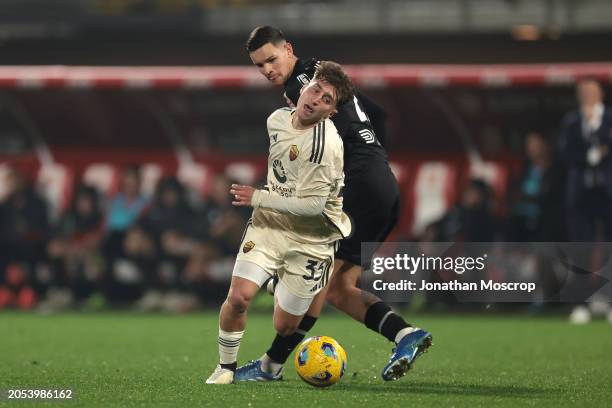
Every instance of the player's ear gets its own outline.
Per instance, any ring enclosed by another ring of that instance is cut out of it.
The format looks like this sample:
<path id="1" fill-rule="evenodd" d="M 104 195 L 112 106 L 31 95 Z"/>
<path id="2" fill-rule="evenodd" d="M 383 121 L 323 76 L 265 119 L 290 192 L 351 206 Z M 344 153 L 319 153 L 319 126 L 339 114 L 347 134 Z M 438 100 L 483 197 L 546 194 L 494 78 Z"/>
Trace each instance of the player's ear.
<path id="1" fill-rule="evenodd" d="M 284 49 L 286 50 L 288 56 L 292 56 L 293 54 L 293 48 L 291 43 L 287 41 L 286 41 L 284 45 Z"/>
<path id="2" fill-rule="evenodd" d="M 338 112 L 337 109 L 333 109 L 328 116 L 328 118 L 330 118 L 336 114 Z"/>

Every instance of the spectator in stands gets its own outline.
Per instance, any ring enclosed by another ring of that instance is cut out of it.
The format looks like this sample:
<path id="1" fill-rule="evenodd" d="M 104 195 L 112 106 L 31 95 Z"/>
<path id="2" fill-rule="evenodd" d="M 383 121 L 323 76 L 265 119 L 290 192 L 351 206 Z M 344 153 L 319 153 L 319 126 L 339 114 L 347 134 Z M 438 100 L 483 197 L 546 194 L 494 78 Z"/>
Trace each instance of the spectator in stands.
<path id="1" fill-rule="evenodd" d="M 482 180 L 476 179 L 471 181 L 463 192 L 461 202 L 455 206 L 443 217 L 426 228 L 426 238 L 433 241 L 458 242 L 456 241 L 473 242 L 490 242 L 494 240 L 497 230 L 496 221 L 492 211 L 492 195 L 490 187 Z"/>
<path id="2" fill-rule="evenodd" d="M 185 277 L 187 281 L 191 282 L 194 289 L 202 300 L 212 302 L 221 301 L 229 283 L 235 255 L 240 245 L 247 220 L 250 216 L 250 210 L 243 207 L 236 207 L 231 204 L 231 196 L 228 192 L 232 183 L 228 178 L 218 174 L 214 180 L 211 192 L 205 203 L 203 210 L 197 217 L 203 222 L 200 238 L 204 243 L 190 258 L 185 270 Z"/>
<path id="3" fill-rule="evenodd" d="M 177 296 L 174 292 L 178 291 L 185 292 L 183 274 L 184 267 L 192 257 L 198 256 L 202 249 L 203 244 L 200 239 L 201 229 L 198 218 L 188 202 L 185 188 L 174 176 L 161 181 L 158 185 L 150 208 L 136 225 L 129 230 L 125 243 L 126 253 L 139 267 L 143 274 L 143 283 L 146 291 L 138 306 L 144 310 L 153 310 L 163 306 L 164 296 L 193 303 L 191 299 L 186 296 Z"/>
<path id="4" fill-rule="evenodd" d="M 529 132 L 525 141 L 526 159 L 522 175 L 510 193 L 511 201 L 508 234 L 508 241 L 530 242 L 537 241 L 552 242 L 565 240 L 564 223 L 559 221 L 563 219 L 564 184 L 565 180 L 562 168 L 555 162 L 550 144 L 540 132 Z"/>
<path id="5" fill-rule="evenodd" d="M 110 200 L 106 213 L 106 235 L 103 247 L 103 252 L 107 265 L 105 276 L 105 289 L 107 297 L 111 300 L 124 301 L 131 301 L 138 297 L 141 289 L 139 282 L 141 278 L 137 266 L 127 260 L 124 248 L 124 241 L 128 230 L 135 224 L 146 209 L 149 201 L 141 192 L 141 176 L 139 167 L 131 166 L 124 169 L 121 176 L 120 191 Z"/>
<path id="6" fill-rule="evenodd" d="M 148 200 L 141 192 L 141 176 L 139 167 L 135 166 L 125 168 L 121 176 L 120 190 L 110 201 L 107 212 L 106 224 L 107 228 L 110 233 L 125 233 L 138 219 L 148 204 Z"/>
<path id="7" fill-rule="evenodd" d="M 26 308 L 32 307 L 35 302 L 35 292 L 33 288 L 36 284 L 35 275 L 36 266 L 44 259 L 44 250 L 49 234 L 48 209 L 46 203 L 35 190 L 32 184 L 27 182 L 23 176 L 17 170 L 11 170 L 6 180 L 6 188 L 7 194 L 4 201 L 0 203 L 0 295 L 3 299 L 0 303 L 4 303 L 11 299 L 15 300 L 15 305 Z"/>
<path id="8" fill-rule="evenodd" d="M 228 178 L 222 175 L 217 175 L 214 181 L 211 193 L 205 205 L 204 212 L 204 216 L 208 225 L 208 233 L 209 237 L 219 250 L 223 256 L 234 256 L 239 247 L 246 222 L 250 216 L 250 210 L 246 210 L 242 207 L 236 207 L 231 204 L 231 196 L 228 192 L 232 183 Z"/>
<path id="9" fill-rule="evenodd" d="M 34 258 L 39 258 L 48 236 L 49 232 L 48 210 L 46 202 L 35 190 L 32 184 L 27 182 L 21 174 L 16 171 L 12 171 L 9 176 L 7 182 L 8 193 L 4 202 L 0 204 L 0 241 L 5 245 L 2 252 L 17 260 L 30 260 Z"/>
<path id="10" fill-rule="evenodd" d="M 63 308 L 69 305 L 73 297 L 78 301 L 88 298 L 96 289 L 102 273 L 102 263 L 100 259 L 99 249 L 103 236 L 103 215 L 97 190 L 91 187 L 83 185 L 78 187 L 69 209 L 59 222 L 47 247 L 47 252 L 54 266 L 55 277 L 52 283 L 53 287 L 48 293 L 46 305 L 51 309 Z"/>
<path id="11" fill-rule="evenodd" d="M 150 208 L 142 217 L 138 223 L 129 230 L 125 242 L 126 255 L 138 266 L 145 278 L 144 285 L 146 292 L 136 306 L 142 310 L 163 309 L 169 311 L 184 311 L 193 309 L 198 303 L 193 296 L 193 292 L 203 301 L 215 301 L 223 291 L 219 287 L 228 283 L 229 277 L 210 276 L 211 269 L 224 269 L 215 266 L 215 262 L 221 262 L 227 256 L 233 257 L 239 245 L 246 222 L 248 213 L 231 205 L 231 197 L 229 193 L 230 181 L 223 176 L 217 176 L 214 181 L 211 193 L 200 212 L 195 211 L 188 201 L 186 188 L 174 177 L 160 181 Z"/>
<path id="12" fill-rule="evenodd" d="M 420 240 L 424 242 L 492 242 L 496 237 L 497 227 L 495 218 L 493 214 L 492 191 L 488 184 L 478 178 L 469 182 L 462 195 L 460 202 L 452 208 L 439 220 L 427 226 Z M 445 292 L 431 291 L 426 294 L 426 307 L 431 308 L 440 305 L 453 305 L 454 308 L 458 307 L 458 302 L 452 292 Z M 456 278 L 456 273 L 441 268 L 440 270 L 430 270 L 428 279 L 432 282 L 446 282 Z M 474 257 L 481 256 L 482 245 L 477 249 L 473 247 L 464 248 L 455 246 L 453 256 L 470 256 Z M 473 270 L 472 277 L 478 272 Z"/>
<path id="13" fill-rule="evenodd" d="M 601 223 L 603 227 L 603 237 L 599 240 L 612 241 L 612 111 L 603 105 L 603 91 L 598 82 L 592 79 L 584 79 L 579 82 L 577 88 L 578 110 L 567 114 L 562 123 L 559 141 L 560 155 L 568 170 L 567 197 L 569 232 L 570 240 L 580 242 L 597 241 L 597 224 Z"/>

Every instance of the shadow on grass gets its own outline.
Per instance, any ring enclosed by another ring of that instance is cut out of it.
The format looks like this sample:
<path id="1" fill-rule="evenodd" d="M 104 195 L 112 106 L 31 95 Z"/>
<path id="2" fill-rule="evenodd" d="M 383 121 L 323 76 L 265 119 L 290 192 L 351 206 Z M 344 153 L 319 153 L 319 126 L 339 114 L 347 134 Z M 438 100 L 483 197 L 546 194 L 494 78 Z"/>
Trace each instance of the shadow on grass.
<path id="1" fill-rule="evenodd" d="M 356 389 L 371 392 L 378 388 L 378 392 L 399 393 L 446 395 L 463 395 L 523 398 L 544 397 L 554 392 L 554 390 L 534 387 L 493 385 L 481 384 L 452 384 L 428 383 L 419 383 L 393 384 L 393 386 L 371 384 L 350 384 L 350 390 Z"/>
<path id="2" fill-rule="evenodd" d="M 363 393 L 385 394 L 389 395 L 398 394 L 407 394 L 444 395 L 449 396 L 454 395 L 514 398 L 543 398 L 555 393 L 554 389 L 541 388 L 535 387 L 494 385 L 463 383 L 465 384 L 452 384 L 420 382 L 405 382 L 370 384 L 358 383 L 352 383 L 348 381 L 332 388 L 335 390 L 356 393 Z M 303 389 L 309 387 L 299 382 L 292 382 L 283 381 L 283 388 L 299 388 Z"/>

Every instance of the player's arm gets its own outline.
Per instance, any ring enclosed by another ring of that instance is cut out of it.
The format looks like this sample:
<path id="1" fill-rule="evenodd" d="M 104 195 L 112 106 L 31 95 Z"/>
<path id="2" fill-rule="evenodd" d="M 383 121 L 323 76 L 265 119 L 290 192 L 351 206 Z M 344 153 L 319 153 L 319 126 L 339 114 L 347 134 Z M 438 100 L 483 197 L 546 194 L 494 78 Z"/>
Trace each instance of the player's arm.
<path id="1" fill-rule="evenodd" d="M 261 208 L 272 209 L 283 213 L 301 216 L 315 216 L 321 214 L 325 207 L 326 197 L 322 196 L 296 197 L 284 197 L 272 194 L 269 191 L 256 189 L 250 186 L 233 184 L 231 188 L 230 192 L 235 198 L 232 204 L 236 206 L 249 206 L 255 208 Z"/>
<path id="2" fill-rule="evenodd" d="M 249 206 L 255 208 L 262 208 L 275 210 L 284 213 L 299 216 L 315 216 L 323 213 L 327 199 L 330 193 L 333 181 L 332 170 L 329 165 L 318 163 L 315 157 L 313 161 L 307 160 L 299 168 L 300 176 L 296 187 L 297 197 L 285 197 L 248 186 L 233 184 L 229 192 L 234 195 L 233 206 Z"/>
<path id="3" fill-rule="evenodd" d="M 362 93 L 357 90 L 357 98 L 361 103 L 371 123 L 377 138 L 383 147 L 386 145 L 386 128 L 387 114 L 383 107 Z"/>
<path id="4" fill-rule="evenodd" d="M 309 59 L 298 59 L 291 75 L 284 85 L 284 96 L 295 106 L 297 106 L 297 102 L 299 98 L 301 88 L 312 79 L 319 61 L 314 58 Z"/>
<path id="5" fill-rule="evenodd" d="M 298 172 L 298 178 L 295 197 L 284 197 L 265 190 L 257 190 L 250 186 L 232 185 L 230 192 L 235 198 L 232 205 L 241 206 L 251 206 L 255 208 L 263 208 L 276 210 L 280 212 L 300 216 L 315 216 L 323 213 L 327 199 L 338 177 L 335 173 L 335 167 L 342 168 L 341 164 L 334 167 L 333 161 L 337 156 L 341 161 L 342 153 L 326 152 L 326 147 L 331 148 L 325 145 L 324 138 L 314 138 L 311 142 L 304 145 L 303 149 L 304 153 Z"/>

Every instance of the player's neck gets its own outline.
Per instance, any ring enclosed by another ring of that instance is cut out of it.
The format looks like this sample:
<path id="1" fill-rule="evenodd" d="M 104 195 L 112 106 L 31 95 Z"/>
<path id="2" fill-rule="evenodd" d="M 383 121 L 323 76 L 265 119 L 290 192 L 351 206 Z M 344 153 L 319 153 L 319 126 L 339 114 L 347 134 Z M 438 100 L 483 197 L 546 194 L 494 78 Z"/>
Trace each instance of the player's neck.
<path id="1" fill-rule="evenodd" d="M 291 56 L 290 57 L 291 68 L 290 71 L 292 73 L 288 76 L 291 77 L 292 76 L 295 69 L 298 59 L 298 57 L 294 55 L 293 55 Z"/>
<path id="2" fill-rule="evenodd" d="M 321 120 L 319 120 L 312 122 L 305 122 L 298 117 L 297 112 L 293 113 L 291 123 L 292 123 L 292 127 L 297 130 L 305 130 L 313 127 Z"/>

